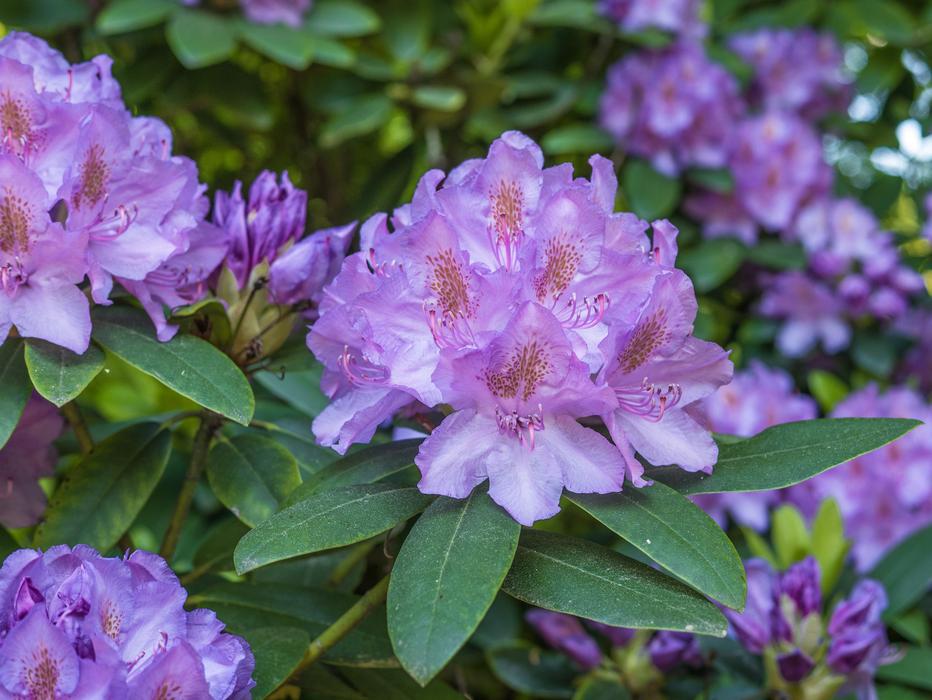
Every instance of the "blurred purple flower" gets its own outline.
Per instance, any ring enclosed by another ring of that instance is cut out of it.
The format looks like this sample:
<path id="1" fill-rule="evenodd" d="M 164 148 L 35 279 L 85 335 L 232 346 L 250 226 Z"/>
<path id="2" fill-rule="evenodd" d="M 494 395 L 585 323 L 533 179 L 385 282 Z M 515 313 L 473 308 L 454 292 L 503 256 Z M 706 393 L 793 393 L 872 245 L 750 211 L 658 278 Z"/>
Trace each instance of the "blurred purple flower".
<path id="1" fill-rule="evenodd" d="M 320 302 L 323 289 L 338 273 L 351 243 L 357 224 L 353 223 L 346 225 L 317 231 L 297 243 L 278 256 L 269 268 L 269 290 L 272 301 L 279 304 L 294 304 L 305 301 Z"/>
<path id="2" fill-rule="evenodd" d="M 760 303 L 760 311 L 764 316 L 784 320 L 777 338 L 777 345 L 780 351 L 790 357 L 802 357 L 819 343 L 827 353 L 834 354 L 848 346 L 851 336 L 851 329 L 846 319 L 844 305 L 827 284 L 814 280 L 803 271 L 790 271 L 771 277 Z"/>
<path id="3" fill-rule="evenodd" d="M 666 674 L 681 666 L 688 666 L 694 668 L 699 668 L 705 663 L 698 641 L 695 636 L 688 633 L 662 630 L 655 633 L 646 646 L 652 662 L 661 672 Z"/>
<path id="4" fill-rule="evenodd" d="M 223 632 L 223 626 L 209 610 L 184 611 L 186 593 L 164 560 L 140 550 L 121 559 L 101 557 L 96 551 L 81 544 L 73 549 L 58 545 L 43 553 L 32 550 L 18 550 L 8 557 L 0 570 L 0 685 L 7 694 L 27 698 L 179 697 L 246 700 L 249 696 L 254 660 L 246 641 Z"/>
<path id="5" fill-rule="evenodd" d="M 627 32 L 638 32 L 647 29 L 657 29 L 673 33 L 697 37 L 703 36 L 706 31 L 705 25 L 699 18 L 700 0 L 599 0 L 599 8 L 603 15 L 616 22 Z"/>
<path id="6" fill-rule="evenodd" d="M 540 609 L 530 609 L 525 614 L 525 618 L 538 635 L 551 647 L 573 660 L 581 669 L 588 670 L 596 668 L 602 663 L 603 655 L 599 646 L 593 638 L 587 634 L 579 619 L 566 614 Z"/>
<path id="7" fill-rule="evenodd" d="M 280 23 L 297 28 L 302 24 L 304 17 L 311 7 L 313 0 L 240 0 L 243 11 L 247 18 L 254 22 L 262 24 L 273 24 Z"/>
<path id="8" fill-rule="evenodd" d="M 59 436 L 63 428 L 63 420 L 54 405 L 34 394 L 29 400 L 17 425 L 7 442 L 0 450 L 0 524 L 8 528 L 21 528 L 37 524 L 45 509 L 47 496 L 37 482 L 39 478 L 52 476 L 58 456 L 52 444 Z"/>

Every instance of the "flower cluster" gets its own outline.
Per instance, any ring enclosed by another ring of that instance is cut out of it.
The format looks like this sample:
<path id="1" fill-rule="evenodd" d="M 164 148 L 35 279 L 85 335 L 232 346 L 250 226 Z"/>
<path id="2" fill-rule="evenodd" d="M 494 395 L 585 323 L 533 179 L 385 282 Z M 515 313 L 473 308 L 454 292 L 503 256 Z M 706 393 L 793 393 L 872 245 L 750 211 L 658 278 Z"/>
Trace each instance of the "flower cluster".
<path id="1" fill-rule="evenodd" d="M 909 388 L 893 388 L 882 394 L 876 386 L 872 385 L 851 395 L 833 410 L 833 417 L 891 417 L 920 419 L 924 423 L 893 444 L 859 457 L 789 490 L 789 498 L 810 516 L 817 501 L 830 496 L 837 501 L 853 544 L 851 548 L 859 570 L 869 570 L 889 548 L 916 530 L 932 522 L 932 471 L 928 468 L 932 457 L 932 408 L 921 395 Z"/>
<path id="2" fill-rule="evenodd" d="M 822 198 L 807 205 L 797 216 L 789 234 L 802 243 L 808 254 L 808 271 L 783 273 L 770 282 L 761 303 L 763 315 L 786 319 L 777 340 L 780 351 L 792 357 L 803 355 L 820 341 L 827 352 L 835 352 L 847 346 L 850 338 L 850 320 L 866 316 L 884 320 L 895 320 L 907 311 L 910 297 L 925 288 L 920 274 L 902 263 L 891 233 L 881 230 L 873 214 L 854 200 Z"/>
<path id="3" fill-rule="evenodd" d="M 209 609 L 184 610 L 186 594 L 163 558 L 139 550 L 122 559 L 101 557 L 94 549 L 81 545 L 72 549 L 63 545 L 45 551 L 19 550 L 10 555 L 0 569 L 0 685 L 6 698 L 201 698 L 213 700 L 245 700 L 249 698 L 255 659 L 244 639 L 223 632 L 224 626 Z"/>
<path id="4" fill-rule="evenodd" d="M 654 29 L 687 36 L 703 36 L 707 30 L 706 26 L 699 18 L 701 2 L 697 0 L 600 0 L 599 8 L 603 15 L 615 22 L 625 31 L 632 32 Z"/>
<path id="5" fill-rule="evenodd" d="M 831 34 L 817 32 L 808 28 L 792 29 L 763 29 L 734 36 L 729 43 L 730 47 L 753 68 L 753 78 L 749 88 L 747 98 L 752 108 L 788 110 L 812 121 L 819 119 L 832 112 L 843 112 L 851 98 L 851 83 L 842 70 L 843 63 L 840 46 Z"/>
<path id="6" fill-rule="evenodd" d="M 53 475 L 58 455 L 52 444 L 62 431 L 63 421 L 55 406 L 34 394 L 29 400 L 14 431 L 0 451 L 0 524 L 8 528 L 18 528 L 34 525 L 45 511 L 46 497 L 38 482 L 39 478 Z"/>
<path id="7" fill-rule="evenodd" d="M 319 443 L 344 451 L 354 442 L 367 441 L 381 423 L 409 404 L 453 409 L 420 448 L 421 491 L 462 498 L 488 478 L 490 496 L 526 525 L 557 513 L 562 490 L 603 493 L 620 490 L 626 473 L 637 486 L 647 483 L 633 448 L 654 464 L 678 464 L 688 470 L 710 469 L 718 454 L 713 438 L 690 414 L 694 403 L 731 379 L 732 366 L 722 348 L 691 336 L 697 301 L 688 276 L 674 268 L 676 230 L 668 222 L 655 222 L 650 243 L 646 223 L 629 214 L 613 213 L 617 184 L 611 162 L 594 155 L 592 180 L 574 178 L 569 164 L 544 169 L 540 147 L 521 133 L 508 132 L 492 144 L 487 158 L 468 161 L 448 174 L 432 170 L 422 178 L 411 202 L 388 216 L 378 214 L 363 225 L 361 251 L 349 257 L 321 300 L 320 317 L 309 332 L 308 345 L 326 367 L 321 386 L 333 400 L 313 423 Z M 578 419 L 601 416 L 614 440 L 614 444 Z"/>
<path id="8" fill-rule="evenodd" d="M 620 656 L 626 657 L 622 662 L 626 681 L 640 687 L 658 681 L 660 677 L 682 667 L 701 668 L 705 662 L 697 640 L 693 634 L 665 630 L 639 633 L 634 629 L 611 626 L 591 621 L 585 621 L 585 627 L 580 619 L 566 614 L 540 609 L 531 609 L 525 615 L 526 621 L 549 646 L 568 657 L 581 669 L 587 671 L 597 668 Z M 603 651 L 603 646 L 589 631 L 596 633 L 612 649 L 610 658 Z"/>
<path id="9" fill-rule="evenodd" d="M 93 302 L 107 304 L 114 282 L 139 283 L 171 257 L 184 252 L 208 205 L 192 161 L 171 155 L 171 136 L 164 124 L 153 118 L 132 116 L 122 102 L 119 86 L 110 75 L 110 59 L 100 56 L 87 63 L 72 65 L 43 41 L 15 31 L 0 41 L 0 297 L 0 342 L 14 326 L 21 336 L 41 338 L 80 353 L 87 349 L 90 333 L 89 302 L 78 285 L 88 278 Z"/>
<path id="10" fill-rule="evenodd" d="M 858 583 L 849 597 L 839 603 L 830 616 L 826 617 L 820 587 L 820 570 L 817 561 L 810 557 L 778 574 L 764 560 L 751 560 L 746 563 L 748 586 L 747 606 L 742 613 L 725 609 L 735 635 L 747 651 L 768 658 L 768 688 L 775 690 L 797 689 L 814 697 L 832 697 L 840 688 L 866 694 L 872 687 L 873 677 L 878 666 L 894 659 L 893 649 L 889 645 L 881 615 L 887 604 L 885 591 L 881 585 L 869 579 Z"/>
<path id="11" fill-rule="evenodd" d="M 658 171 L 673 175 L 688 167 L 723 167 L 727 162 L 733 126 L 743 110 L 736 80 L 722 67 L 706 58 L 701 44 L 691 41 L 680 41 L 661 51 L 633 53 L 610 68 L 600 108 L 600 121 L 603 127 L 632 153 L 650 160 Z"/>
<path id="12" fill-rule="evenodd" d="M 747 369 L 736 373 L 732 382 L 702 401 L 702 406 L 710 426 L 717 433 L 749 437 L 777 424 L 817 418 L 817 407 L 813 399 L 796 391 L 791 376 L 782 370 L 768 367 L 754 360 Z M 737 523 L 759 530 L 765 530 L 769 522 L 769 509 L 784 500 L 783 491 L 764 491 L 763 492 L 710 494 L 694 497 L 695 501 L 723 526 L 729 514 Z"/>

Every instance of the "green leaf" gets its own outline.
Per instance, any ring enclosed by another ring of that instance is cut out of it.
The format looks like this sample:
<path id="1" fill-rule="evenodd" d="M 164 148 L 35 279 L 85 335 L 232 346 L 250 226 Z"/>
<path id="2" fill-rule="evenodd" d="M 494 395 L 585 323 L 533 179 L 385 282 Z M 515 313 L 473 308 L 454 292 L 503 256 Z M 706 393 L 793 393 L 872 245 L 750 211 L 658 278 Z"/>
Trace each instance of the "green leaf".
<path id="1" fill-rule="evenodd" d="M 689 249 L 680 254 L 677 261 L 679 266 L 689 274 L 698 293 L 706 293 L 715 289 L 731 278 L 740 267 L 744 259 L 746 250 L 741 242 L 731 238 L 715 238 L 701 241 L 698 246 Z"/>
<path id="2" fill-rule="evenodd" d="M 578 28 L 601 33 L 615 33 L 616 29 L 610 21 L 600 15 L 595 4 L 587 0 L 552 0 L 548 2 L 540 2 L 537 6 L 530 18 L 530 23 L 539 26 Z"/>
<path id="3" fill-rule="evenodd" d="M 915 420 L 884 418 L 833 418 L 787 423 L 771 427 L 751 438 L 731 443 L 719 442 L 719 459 L 711 475 L 686 472 L 676 467 L 662 467 L 648 470 L 649 477 L 660 480 L 684 494 L 716 493 L 771 490 L 793 485 L 894 441 L 921 423 Z"/>
<path id="4" fill-rule="evenodd" d="M 420 439 L 409 439 L 378 445 L 373 445 L 346 456 L 324 467 L 308 478 L 286 501 L 286 505 L 291 505 L 308 497 L 315 492 L 332 489 L 338 487 L 374 483 L 403 471 L 414 465 L 414 459 L 422 442 Z"/>
<path id="5" fill-rule="evenodd" d="M 652 486 L 639 489 L 631 487 L 620 493 L 602 495 L 590 494 L 567 494 L 567 498 L 672 573 L 696 589 L 731 608 L 740 609 L 744 607 L 746 588 L 744 566 L 730 539 L 704 511 L 679 493 L 656 481 Z"/>
<path id="6" fill-rule="evenodd" d="M 521 527 L 482 491 L 477 489 L 466 499 L 439 498 L 422 514 L 405 540 L 392 571 L 387 602 L 389 633 L 395 652 L 403 667 L 415 680 L 424 685 L 438 673 L 471 636 L 492 604 L 514 557 Z"/>
<path id="7" fill-rule="evenodd" d="M 823 595 L 827 596 L 834 588 L 842 572 L 850 544 L 844 537 L 844 521 L 839 507 L 835 499 L 829 498 L 823 501 L 812 523 L 811 542 L 811 550 L 813 555 L 819 563 L 821 574 L 821 587 Z"/>
<path id="8" fill-rule="evenodd" d="M 2 21 L 8 28 L 19 28 L 42 34 L 54 34 L 70 26 L 86 23 L 91 7 L 85 0 L 4 0 L 0 5 L 2 9 Z"/>
<path id="9" fill-rule="evenodd" d="M 340 671 L 351 682 L 370 700 L 463 700 L 463 696 L 439 680 L 435 680 L 422 689 L 402 671 L 398 670 L 365 669 L 355 668 Z"/>
<path id="10" fill-rule="evenodd" d="M 165 20 L 179 5 L 173 0 L 113 0 L 98 15 L 96 23 L 97 30 L 103 35 L 118 34 L 144 28 L 158 24 Z"/>
<path id="11" fill-rule="evenodd" d="M 436 86 L 426 85 L 415 88 L 411 94 L 411 102 L 422 108 L 446 112 L 457 112 L 466 104 L 466 94 L 462 89 L 452 86 Z"/>
<path id="12" fill-rule="evenodd" d="M 901 4 L 895 0 L 885 0 L 881 3 L 874 0 L 852 0 L 858 16 L 873 36 L 886 40 L 896 45 L 902 46 L 911 42 L 918 23 L 909 11 Z"/>
<path id="13" fill-rule="evenodd" d="M 18 423 L 31 394 L 32 388 L 24 358 L 24 341 L 17 339 L 9 339 L 0 345 L 0 385 L 3 389 L 0 393 L 0 449 L 5 445 Z"/>
<path id="14" fill-rule="evenodd" d="M 906 639 L 919 645 L 928 646 L 930 639 L 930 621 L 925 612 L 918 608 L 914 609 L 895 617 L 889 621 L 889 626 Z"/>
<path id="15" fill-rule="evenodd" d="M 104 367 L 104 353 L 92 343 L 83 355 L 78 355 L 67 349 L 44 341 L 31 339 L 26 342 L 25 359 L 31 380 L 37 391 L 46 399 L 59 407 L 78 397 Z"/>
<path id="16" fill-rule="evenodd" d="M 350 37 L 361 36 L 375 32 L 380 28 L 381 24 L 379 17 L 374 11 L 365 5 L 354 0 L 317 0 L 306 20 L 305 26 L 312 31 L 323 36 L 338 37 Z"/>
<path id="17" fill-rule="evenodd" d="M 798 244 L 790 244 L 778 241 L 764 240 L 757 243 L 744 251 L 746 259 L 768 269 L 782 270 L 803 269 L 807 263 L 807 255 L 803 247 Z"/>
<path id="18" fill-rule="evenodd" d="M 896 663 L 879 667 L 875 675 L 878 680 L 904 683 L 920 689 L 932 691 L 932 674 L 928 673 L 932 665 L 932 649 L 915 647 L 908 647 L 904 658 Z"/>
<path id="19" fill-rule="evenodd" d="M 538 698 L 572 698 L 574 682 L 579 671 L 567 657 L 557 652 L 539 649 L 525 642 L 515 642 L 490 649 L 486 654 L 488 665 L 499 680 L 513 690 Z"/>
<path id="20" fill-rule="evenodd" d="M 377 130 L 387 123 L 391 115 L 393 103 L 388 97 L 382 94 L 369 94 L 354 98 L 322 126 L 319 137 L 320 145 L 324 148 L 333 148 L 350 139 L 366 135 Z"/>
<path id="21" fill-rule="evenodd" d="M 588 541 L 543 531 L 524 530 L 513 565 L 503 585 L 504 592 L 532 605 L 622 627 L 678 630 L 709 635 L 724 636 L 727 629 L 725 618 L 715 605 L 683 584 L 639 562 Z"/>
<path id="22" fill-rule="evenodd" d="M 572 700 L 626 700 L 630 698 L 630 694 L 626 687 L 619 680 L 598 678 L 588 678 L 582 684 L 574 695 Z"/>
<path id="23" fill-rule="evenodd" d="M 884 585 L 888 598 L 888 606 L 884 616 L 888 620 L 906 610 L 919 600 L 932 585 L 932 557 L 928 556 L 932 548 L 932 524 L 911 535 L 899 543 L 880 560 L 869 574 L 869 578 L 877 580 Z"/>
<path id="24" fill-rule="evenodd" d="M 190 597 L 189 604 L 214 610 L 232 633 L 247 635 L 250 630 L 269 626 L 302 628 L 314 639 L 318 636 L 358 601 L 359 597 L 348 593 L 304 586 L 222 582 Z M 328 663 L 377 667 L 397 666 L 386 631 L 385 608 L 380 606 L 323 657 Z"/>
<path id="25" fill-rule="evenodd" d="M 595 125 L 586 123 L 580 123 L 562 126 L 548 132 L 541 141 L 542 148 L 548 155 L 559 156 L 605 152 L 610 152 L 614 145 L 612 138 L 604 131 Z"/>
<path id="26" fill-rule="evenodd" d="M 345 682 L 321 664 L 315 664 L 303 671 L 296 680 L 302 693 L 300 697 L 311 698 L 318 700 L 366 700 L 366 698 Z"/>
<path id="27" fill-rule="evenodd" d="M 776 556 L 769 544 L 763 537 L 751 528 L 742 526 L 740 530 L 751 555 L 765 560 L 775 569 L 779 569 L 779 564 Z"/>
<path id="28" fill-rule="evenodd" d="M 808 374 L 807 381 L 811 393 L 823 411 L 829 413 L 848 395 L 849 389 L 843 380 L 831 373 L 823 370 L 813 370 Z"/>
<path id="29" fill-rule="evenodd" d="M 215 443 L 210 452 L 207 465 L 207 475 L 211 486 L 218 499 L 244 523 L 253 527 L 276 512 L 284 500 L 301 482 L 297 461 L 288 450 L 269 439 L 254 434 L 246 434 L 227 440 L 221 440 Z"/>
<path id="30" fill-rule="evenodd" d="M 248 382 L 240 369 L 223 353 L 208 343 L 194 336 L 180 335 L 165 343 L 159 342 L 154 335 L 151 323 L 146 316 L 128 308 L 112 307 L 99 309 L 94 315 L 93 338 L 106 349 L 168 387 L 202 406 L 244 425 L 248 425 L 254 412 L 255 400 Z"/>
<path id="31" fill-rule="evenodd" d="M 632 209 L 638 216 L 649 221 L 665 217 L 672 213 L 680 199 L 681 185 L 679 179 L 669 177 L 658 172 L 644 161 L 630 158 L 623 168 L 621 175 L 622 189 L 629 201 Z"/>
<path id="32" fill-rule="evenodd" d="M 687 171 L 686 176 L 688 180 L 708 190 L 719 193 L 724 194 L 730 193 L 734 188 L 734 179 L 730 171 L 726 168 L 695 168 Z"/>
<path id="33" fill-rule="evenodd" d="M 236 46 L 236 31 L 233 19 L 203 11 L 182 9 L 175 12 L 167 26 L 166 37 L 169 45 L 176 56 L 185 67 L 191 69 L 200 68 L 223 61 L 231 56 Z"/>
<path id="34" fill-rule="evenodd" d="M 243 538 L 237 546 L 234 555 L 237 573 L 241 574 L 271 563 L 303 555 L 356 543 L 387 531 L 421 511 L 431 502 L 432 497 L 421 494 L 416 488 L 385 484 L 370 484 L 344 487 L 313 494 L 305 500 L 291 505 L 260 524 Z"/>
<path id="35" fill-rule="evenodd" d="M 255 657 L 255 671 L 253 677 L 256 684 L 251 692 L 253 697 L 264 698 L 292 675 L 301 660 L 311 641 L 309 635 L 303 629 L 291 627 L 263 627 L 245 632 L 245 637 Z"/>
<path id="36" fill-rule="evenodd" d="M 812 548 L 808 530 L 801 514 L 796 508 L 790 505 L 783 505 L 775 510 L 772 517 L 772 539 L 780 569 L 787 569 L 793 564 L 802 560 L 809 554 Z"/>
<path id="37" fill-rule="evenodd" d="M 258 24 L 244 21 L 239 24 L 239 35 L 245 43 L 271 59 L 296 70 L 304 70 L 311 64 L 315 51 L 315 37 L 307 30 L 280 24 Z"/>
<path id="38" fill-rule="evenodd" d="M 329 401 L 320 389 L 320 384 L 322 368 L 318 366 L 306 369 L 298 369 L 286 368 L 282 375 L 274 371 L 265 371 L 256 373 L 254 377 L 259 385 L 298 410 L 311 417 L 315 417 L 321 413 Z M 277 370 L 278 366 L 274 363 L 270 366 Z"/>
<path id="39" fill-rule="evenodd" d="M 44 548 L 57 544 L 87 544 L 100 550 L 107 550 L 128 530 L 154 490 L 164 471 L 171 449 L 171 434 L 156 423 L 140 423 L 126 428 L 99 443 L 92 452 L 66 473 L 50 499 L 44 521 L 36 528 L 35 545 Z"/>
<path id="40" fill-rule="evenodd" d="M 899 359 L 900 351 L 893 339 L 887 336 L 874 333 L 860 332 L 855 335 L 851 348 L 851 356 L 858 367 L 878 377 L 885 378 L 890 376 Z"/>

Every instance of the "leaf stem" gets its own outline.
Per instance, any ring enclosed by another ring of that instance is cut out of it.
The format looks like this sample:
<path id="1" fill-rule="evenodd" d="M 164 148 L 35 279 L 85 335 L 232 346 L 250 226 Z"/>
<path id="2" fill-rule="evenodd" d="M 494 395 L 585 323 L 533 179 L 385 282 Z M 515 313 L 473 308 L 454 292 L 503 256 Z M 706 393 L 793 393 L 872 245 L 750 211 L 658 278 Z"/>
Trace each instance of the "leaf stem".
<path id="1" fill-rule="evenodd" d="M 210 445 L 215 434 L 222 424 L 221 419 L 215 414 L 205 412 L 202 416 L 200 425 L 194 441 L 191 457 L 174 511 L 165 534 L 160 550 L 160 555 L 170 562 L 176 550 L 183 526 L 190 510 L 196 488 L 199 482 L 206 463 Z"/>
<path id="2" fill-rule="evenodd" d="M 80 409 L 74 401 L 70 401 L 61 407 L 61 411 L 74 433 L 80 448 L 82 455 L 88 455 L 94 448 L 94 442 Z"/>
<path id="3" fill-rule="evenodd" d="M 329 627 L 311 642 L 304 656 L 294 670 L 290 677 L 294 677 L 302 671 L 319 660 L 323 655 L 345 637 L 377 607 L 386 601 L 390 577 L 388 573 Z"/>
<path id="4" fill-rule="evenodd" d="M 374 538 L 357 545 L 348 552 L 347 556 L 336 565 L 327 579 L 325 583 L 326 586 L 335 586 L 342 582 L 352 571 L 359 562 L 364 561 L 377 542 Z"/>

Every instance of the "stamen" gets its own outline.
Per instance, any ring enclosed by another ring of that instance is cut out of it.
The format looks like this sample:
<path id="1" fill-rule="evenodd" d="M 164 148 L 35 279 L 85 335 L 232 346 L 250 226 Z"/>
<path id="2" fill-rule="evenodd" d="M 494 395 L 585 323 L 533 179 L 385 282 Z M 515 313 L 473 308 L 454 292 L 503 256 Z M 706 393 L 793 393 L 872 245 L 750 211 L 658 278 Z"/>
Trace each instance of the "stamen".
<path id="1" fill-rule="evenodd" d="M 517 438 L 522 445 L 526 443 L 529 449 L 533 451 L 535 444 L 534 432 L 544 430 L 543 414 L 542 405 L 538 403 L 538 413 L 520 415 L 515 411 L 507 412 L 496 406 L 496 418 L 500 432 Z"/>
<path id="2" fill-rule="evenodd" d="M 477 343 L 467 319 L 443 312 L 435 307 L 431 301 L 425 301 L 423 305 L 428 325 L 437 346 L 441 348 L 451 347 L 456 348 L 475 347 Z"/>
<path id="3" fill-rule="evenodd" d="M 678 384 L 672 383 L 665 386 L 660 386 L 650 383 L 646 377 L 642 382 L 640 389 L 616 389 L 615 393 L 622 407 L 629 412 L 642 417 L 652 422 L 659 422 L 663 417 L 667 409 L 671 408 L 679 402 L 682 396 L 682 387 Z"/>
<path id="4" fill-rule="evenodd" d="M 523 216 L 524 200 L 523 193 L 518 185 L 509 181 L 502 181 L 495 190 L 490 193 L 489 198 L 491 206 L 491 220 L 488 230 L 491 245 L 498 263 L 507 270 L 512 270 L 517 262 L 524 235 L 523 226 Z"/>
<path id="5" fill-rule="evenodd" d="M 344 346 L 344 350 L 339 359 L 340 366 L 344 374 L 354 385 L 362 387 L 387 384 L 390 377 L 390 373 L 386 368 L 376 367 L 370 364 L 368 366 L 360 363 L 355 356 L 350 353 L 348 346 Z"/>
<path id="6" fill-rule="evenodd" d="M 580 330 L 593 327 L 601 322 L 610 305 L 610 299 L 607 294 L 601 293 L 593 297 L 586 297 L 580 302 L 574 292 L 564 304 L 554 310 L 555 315 L 564 328 Z"/>

